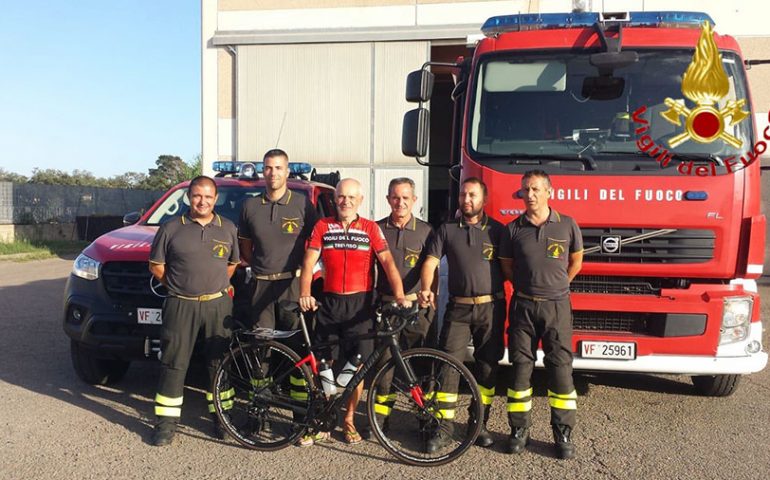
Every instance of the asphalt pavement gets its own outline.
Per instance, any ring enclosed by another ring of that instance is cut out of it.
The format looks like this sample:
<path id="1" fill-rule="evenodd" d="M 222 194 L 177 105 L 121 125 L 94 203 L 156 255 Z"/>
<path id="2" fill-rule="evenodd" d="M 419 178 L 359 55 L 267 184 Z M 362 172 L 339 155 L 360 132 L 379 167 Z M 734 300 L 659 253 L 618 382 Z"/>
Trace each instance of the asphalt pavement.
<path id="1" fill-rule="evenodd" d="M 345 445 L 338 429 L 335 443 L 307 448 L 290 447 L 274 453 L 253 452 L 231 442 L 211 439 L 204 397 L 205 374 L 201 364 L 188 375 L 181 429 L 173 445 L 159 449 L 150 445 L 154 393 L 159 371 L 157 362 L 134 363 L 121 383 L 108 387 L 92 387 L 78 380 L 69 361 L 69 341 L 61 329 L 63 288 L 72 264 L 72 258 L 20 263 L 0 262 L 0 425 L 2 432 L 0 454 L 0 479 L 209 478 L 236 479 L 308 478 L 473 478 L 646 479 L 765 479 L 770 473 L 770 369 L 743 378 L 736 394 L 725 398 L 698 397 L 687 377 L 608 374 L 576 375 L 579 395 L 578 425 L 573 435 L 579 453 L 575 460 L 564 461 L 554 458 L 543 374 L 536 374 L 532 442 L 525 453 L 515 456 L 503 454 L 501 447 L 508 431 L 505 415 L 505 388 L 498 388 L 490 425 L 498 444 L 490 450 L 474 447 L 453 464 L 432 468 L 409 467 L 398 462 L 373 440 L 354 446 Z M 770 286 L 761 286 L 763 318 L 767 321 L 770 311 Z M 763 338 L 767 350 L 768 332 Z M 511 372 L 502 370 L 503 378 Z"/>

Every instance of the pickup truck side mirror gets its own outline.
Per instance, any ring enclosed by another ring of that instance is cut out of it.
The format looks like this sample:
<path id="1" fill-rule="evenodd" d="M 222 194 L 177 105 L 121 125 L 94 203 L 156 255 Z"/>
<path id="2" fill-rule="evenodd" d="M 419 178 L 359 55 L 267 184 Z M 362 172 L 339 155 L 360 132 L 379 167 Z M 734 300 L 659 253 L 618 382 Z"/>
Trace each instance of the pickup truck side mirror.
<path id="1" fill-rule="evenodd" d="M 141 217 L 141 213 L 134 211 L 136 212 L 131 212 L 124 215 L 123 218 L 123 225 L 126 226 L 132 225 L 138 222 Z"/>

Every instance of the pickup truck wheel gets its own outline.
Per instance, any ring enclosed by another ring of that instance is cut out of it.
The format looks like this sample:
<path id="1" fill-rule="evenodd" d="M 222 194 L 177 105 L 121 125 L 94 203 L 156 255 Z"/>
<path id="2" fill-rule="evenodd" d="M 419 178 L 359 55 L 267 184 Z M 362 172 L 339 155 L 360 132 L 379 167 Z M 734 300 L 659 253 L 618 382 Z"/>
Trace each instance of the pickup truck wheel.
<path id="1" fill-rule="evenodd" d="M 123 378 L 131 362 L 117 359 L 106 359 L 97 357 L 94 352 L 83 347 L 77 341 L 71 340 L 71 359 L 77 376 L 86 383 L 94 385 L 104 385 L 117 382 Z"/>
<path id="2" fill-rule="evenodd" d="M 731 395 L 736 391 L 741 375 L 715 375 L 713 376 L 693 376 L 692 381 L 697 391 L 701 394 L 707 396 L 722 397 Z"/>

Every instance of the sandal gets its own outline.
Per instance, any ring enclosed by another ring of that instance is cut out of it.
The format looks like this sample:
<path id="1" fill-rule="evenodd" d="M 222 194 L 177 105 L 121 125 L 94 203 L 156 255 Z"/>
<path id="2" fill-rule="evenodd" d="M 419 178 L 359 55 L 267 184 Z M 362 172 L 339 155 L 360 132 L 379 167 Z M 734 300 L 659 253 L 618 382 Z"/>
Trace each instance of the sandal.
<path id="1" fill-rule="evenodd" d="M 356 431 L 355 427 L 349 427 L 343 431 L 345 442 L 350 445 L 354 445 L 362 442 L 363 440 L 360 434 Z"/>
<path id="2" fill-rule="evenodd" d="M 312 446 L 316 443 L 324 443 L 331 442 L 331 436 L 330 432 L 318 432 L 314 434 L 308 434 L 301 437 L 297 444 L 298 446 L 303 447 L 308 447 Z"/>

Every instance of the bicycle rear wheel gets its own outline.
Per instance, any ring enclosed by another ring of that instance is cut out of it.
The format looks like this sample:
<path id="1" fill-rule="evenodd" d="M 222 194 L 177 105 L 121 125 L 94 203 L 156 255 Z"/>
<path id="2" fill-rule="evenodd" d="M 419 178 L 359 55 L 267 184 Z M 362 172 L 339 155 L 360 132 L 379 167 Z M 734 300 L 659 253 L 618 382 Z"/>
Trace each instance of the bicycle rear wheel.
<path id="1" fill-rule="evenodd" d="M 378 371 L 373 380 L 367 399 L 367 412 L 374 435 L 386 450 L 401 460 L 411 465 L 426 466 L 442 465 L 458 458 L 473 444 L 481 428 L 481 401 L 477 384 L 471 372 L 462 364 L 449 355 L 433 349 L 420 348 L 407 351 L 402 354 L 405 365 L 414 373 L 419 389 L 411 388 L 406 374 L 397 367 L 396 360 L 392 359 Z M 414 395 L 421 399 L 423 405 L 419 406 Z M 391 386 L 381 391 L 383 383 Z M 393 381 L 384 380 L 391 375 Z"/>
<path id="2" fill-rule="evenodd" d="M 235 348 L 224 359 L 216 372 L 212 389 L 216 414 L 223 426 L 238 443 L 249 448 L 266 451 L 276 450 L 293 444 L 303 435 L 307 427 L 307 419 L 312 397 L 312 376 L 306 366 L 297 367 L 300 358 L 293 350 L 277 342 L 269 341 Z"/>

